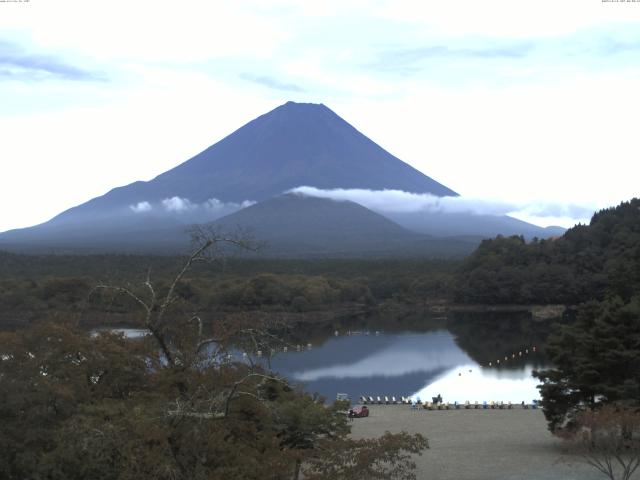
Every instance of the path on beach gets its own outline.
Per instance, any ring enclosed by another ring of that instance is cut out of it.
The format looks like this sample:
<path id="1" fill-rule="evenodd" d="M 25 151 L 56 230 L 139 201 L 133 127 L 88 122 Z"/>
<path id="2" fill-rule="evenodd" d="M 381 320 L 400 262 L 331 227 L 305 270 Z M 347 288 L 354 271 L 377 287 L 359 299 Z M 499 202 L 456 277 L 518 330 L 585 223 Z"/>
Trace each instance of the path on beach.
<path id="1" fill-rule="evenodd" d="M 386 431 L 397 433 L 403 430 L 412 433 L 421 433 L 429 439 L 430 448 L 416 459 L 420 480 L 602 480 L 602 474 L 586 464 L 579 456 L 567 453 L 565 445 L 548 432 L 542 411 L 516 408 L 512 410 L 457 410 L 429 411 L 422 409 L 416 410 L 404 405 L 371 405 L 370 418 L 354 419 L 352 433 L 354 438 L 378 437 Z"/>

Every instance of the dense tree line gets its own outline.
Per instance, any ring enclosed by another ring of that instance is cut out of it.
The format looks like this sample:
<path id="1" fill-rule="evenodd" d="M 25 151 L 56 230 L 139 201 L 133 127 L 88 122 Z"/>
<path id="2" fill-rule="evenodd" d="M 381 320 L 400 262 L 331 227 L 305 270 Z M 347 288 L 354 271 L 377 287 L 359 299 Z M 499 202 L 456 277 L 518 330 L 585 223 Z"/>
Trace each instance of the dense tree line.
<path id="1" fill-rule="evenodd" d="M 227 259 L 222 265 L 194 265 L 188 277 L 183 279 L 177 287 L 180 298 L 190 309 L 210 313 L 254 310 L 300 314 L 311 312 L 338 312 L 354 306 L 366 312 L 383 303 L 424 304 L 432 300 L 440 301 L 447 297 L 457 263 L 423 260 L 415 262 L 384 260 L 263 260 Z M 166 288 L 175 271 L 176 257 L 103 256 L 31 256 L 0 253 L 0 328 L 13 328 L 52 318 L 77 318 L 89 326 L 104 324 L 129 324 L 133 322 L 131 299 L 90 293 L 98 283 L 134 284 L 143 281 L 145 272 L 151 271 L 160 289 Z"/>
<path id="2" fill-rule="evenodd" d="M 610 295 L 617 295 L 627 301 L 640 290 L 640 199 L 633 199 L 616 207 L 596 212 L 589 225 L 579 225 L 570 229 L 560 238 L 541 240 L 535 239 L 528 243 L 521 237 L 502 237 L 483 241 L 477 250 L 463 262 L 454 284 L 454 296 L 457 301 L 465 303 L 500 304 L 520 304 L 545 303 L 578 304 L 592 299 L 601 300 Z"/>
<path id="3" fill-rule="evenodd" d="M 627 301 L 619 297 L 612 297 L 602 302 L 592 301 L 581 305 L 576 323 L 557 326 L 545 349 L 554 367 L 535 374 L 543 382 L 541 389 L 543 407 L 551 430 L 558 431 L 564 428 L 575 429 L 577 420 L 584 409 L 593 410 L 607 404 L 616 404 L 621 407 L 636 409 L 640 407 L 640 294 Z"/>
<path id="4" fill-rule="evenodd" d="M 216 322 L 205 329 L 201 316 L 182 307 L 195 296 L 183 281 L 192 264 L 206 260 L 207 251 L 226 239 L 206 239 L 164 285 L 155 284 L 150 273 L 138 285 L 96 284 L 92 292 L 111 292 L 129 300 L 139 313 L 138 322 L 150 334 L 136 341 L 106 332 L 91 333 L 66 322 L 40 322 L 33 327 L 0 333 L 0 477 L 11 479 L 37 478 L 58 479 L 159 479 L 184 480 L 237 478 L 250 479 L 351 479 L 388 478 L 415 479 L 415 465 L 411 458 L 429 446 L 422 435 L 386 434 L 377 439 L 351 440 L 345 413 L 346 404 L 325 405 L 323 400 L 292 388 L 285 380 L 250 361 L 232 361 L 228 353 L 245 345 L 267 349 L 280 341 L 268 323 L 249 315 L 232 322 Z M 76 284 L 63 281 L 53 289 L 58 295 L 74 295 Z M 307 287 L 322 296 L 330 286 L 313 283 Z M 38 290 L 47 301 L 47 287 Z M 264 279 L 258 281 L 258 290 L 264 287 Z"/>
<path id="5" fill-rule="evenodd" d="M 520 237 L 500 238 L 484 241 L 473 255 L 465 261 L 456 280 L 455 297 L 460 301 L 474 303 L 561 303 L 574 305 L 577 313 L 575 320 L 556 324 L 547 342 L 546 350 L 553 367 L 535 374 L 541 381 L 542 404 L 550 429 L 555 432 L 578 432 L 584 425 L 585 414 L 607 408 L 618 418 L 635 418 L 640 404 L 640 199 L 634 199 L 618 206 L 595 213 L 589 225 L 575 226 L 558 239 L 537 240 L 527 243 Z M 637 433 L 625 433 L 622 440 L 635 442 Z"/>

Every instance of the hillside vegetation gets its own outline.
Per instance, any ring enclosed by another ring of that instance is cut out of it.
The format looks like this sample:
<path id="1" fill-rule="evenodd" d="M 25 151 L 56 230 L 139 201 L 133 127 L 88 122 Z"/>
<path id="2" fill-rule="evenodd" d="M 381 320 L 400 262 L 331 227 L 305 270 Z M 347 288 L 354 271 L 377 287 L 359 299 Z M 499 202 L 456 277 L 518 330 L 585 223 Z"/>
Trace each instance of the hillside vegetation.
<path id="1" fill-rule="evenodd" d="M 589 225 L 577 225 L 560 238 L 548 241 L 538 240 L 527 243 L 520 237 L 500 238 L 484 241 L 475 253 L 464 262 L 456 281 L 455 296 L 459 301 L 474 303 L 560 303 L 576 305 L 575 319 L 556 326 L 548 340 L 546 350 L 553 368 L 534 373 L 541 381 L 542 406 L 551 431 L 574 434 L 584 428 L 586 416 L 611 410 L 617 422 L 626 422 L 627 417 L 636 419 L 640 400 L 640 198 L 595 213 Z M 627 442 L 633 439 L 632 431 L 638 427 L 625 423 L 615 432 L 623 432 L 621 441 Z"/>
<path id="2" fill-rule="evenodd" d="M 370 312 L 382 304 L 423 305 L 428 302 L 441 302 L 445 299 L 458 263 L 435 260 L 347 260 L 228 259 L 224 265 L 197 265 L 179 285 L 178 294 L 182 304 L 208 318 L 220 314 L 251 311 L 285 313 L 297 321 L 312 322 L 319 319 L 331 319 L 346 312 Z M 100 283 L 124 285 L 140 288 L 148 271 L 161 289 L 166 288 L 180 262 L 177 257 L 108 255 L 72 256 L 45 255 L 41 256 L 19 255 L 0 252 L 0 329 L 24 326 L 47 319 L 73 318 L 85 327 L 112 325 L 136 325 L 137 310 L 130 300 L 121 296 L 90 295 L 94 287 Z"/>
<path id="3" fill-rule="evenodd" d="M 502 304 L 556 303 L 577 304 L 592 299 L 601 300 L 608 296 L 617 295 L 626 301 L 640 290 L 640 199 L 636 198 L 619 206 L 596 212 L 589 225 L 579 225 L 569 230 L 560 238 L 545 240 L 535 239 L 528 243 L 521 237 L 501 237 L 483 241 L 477 250 L 464 261 L 456 282 L 454 296 L 457 301 L 465 303 Z"/>

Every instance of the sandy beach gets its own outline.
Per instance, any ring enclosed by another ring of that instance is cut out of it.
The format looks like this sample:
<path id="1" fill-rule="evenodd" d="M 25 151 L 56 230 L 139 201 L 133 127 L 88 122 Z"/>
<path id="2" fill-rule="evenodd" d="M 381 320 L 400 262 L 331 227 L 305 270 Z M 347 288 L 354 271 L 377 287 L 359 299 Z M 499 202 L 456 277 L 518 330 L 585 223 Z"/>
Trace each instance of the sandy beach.
<path id="1" fill-rule="evenodd" d="M 404 430 L 411 433 L 421 433 L 429 439 L 430 448 L 416 459 L 419 480 L 531 480 L 535 479 L 582 480 L 603 479 L 602 475 L 583 461 L 580 457 L 569 453 L 563 443 L 549 433 L 541 410 L 525 410 L 517 407 L 512 410 L 457 410 L 441 411 L 415 410 L 405 405 L 372 405 L 370 418 L 354 419 L 352 433 L 355 438 L 379 436 L 386 431 L 394 433 Z"/>

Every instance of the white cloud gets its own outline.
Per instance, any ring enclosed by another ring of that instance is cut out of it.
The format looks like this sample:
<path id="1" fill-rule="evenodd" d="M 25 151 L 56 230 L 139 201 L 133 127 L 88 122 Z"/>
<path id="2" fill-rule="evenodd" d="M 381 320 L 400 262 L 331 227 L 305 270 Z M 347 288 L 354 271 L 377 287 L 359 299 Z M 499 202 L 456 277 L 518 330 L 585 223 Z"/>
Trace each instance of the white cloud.
<path id="1" fill-rule="evenodd" d="M 35 224 L 121 185 L 149 179 L 191 157 L 250 120 L 289 100 L 322 102 L 399 158 L 469 198 L 497 195 L 519 205 L 544 197 L 558 202 L 610 206 L 638 194 L 639 154 L 636 114 L 640 107 L 637 91 L 640 68 L 637 52 L 640 11 L 637 3 L 572 0 L 561 1 L 465 0 L 450 2 L 423 0 L 366 0 L 212 2 L 192 0 L 182 2 L 58 0 L 2 9 L 0 20 L 1 39 L 21 46 L 29 54 L 53 56 L 84 70 L 104 72 L 107 82 L 65 82 L 58 77 L 42 82 L 4 81 L 0 90 L 0 162 L 0 205 L 21 197 L 20 209 L 7 209 L 0 218 L 0 231 Z M 511 59 L 461 58 L 457 55 L 420 59 L 416 74 L 400 68 L 383 71 L 368 66 L 383 52 L 449 47 L 460 53 L 492 45 L 532 44 L 535 55 Z M 299 85 L 305 92 L 281 92 L 238 80 L 240 73 Z M 628 50 L 614 55 L 606 52 L 613 44 Z"/>
<path id="2" fill-rule="evenodd" d="M 640 21 L 640 9 L 633 3 L 609 3 L 598 1 L 592 2 L 581 0 L 537 0 L 533 2 L 521 2 L 510 0 L 458 0 L 451 2 L 416 0 L 408 0 L 398 1 L 391 0 L 378 3 L 378 8 L 372 8 L 373 14 L 385 19 L 391 19 L 431 27 L 424 29 L 449 34 L 480 34 L 509 37 L 553 36 L 566 34 L 595 25 L 610 22 Z"/>
<path id="3" fill-rule="evenodd" d="M 214 57 L 230 57 L 246 54 L 254 56 L 269 57 L 277 45 L 288 35 L 270 19 L 254 14 L 251 10 L 233 2 L 213 2 L 201 0 L 184 0 L 180 2 L 159 2 L 151 0 L 123 1 L 100 3 L 71 0 L 58 0 L 54 2 L 33 2 L 22 11 L 14 14 L 4 11 L 0 17 L 0 30 L 17 30 L 28 29 L 35 40 L 40 44 L 61 50 L 72 50 L 90 57 L 96 57 L 108 60 L 116 58 L 151 61 L 173 61 L 186 62 Z"/>
<path id="4" fill-rule="evenodd" d="M 233 209 L 237 210 L 248 207 L 255 204 L 257 202 L 249 200 L 245 200 L 241 203 L 229 202 L 225 203 L 215 198 L 211 198 L 200 205 L 207 210 L 214 212 L 218 212 L 229 209 Z"/>
<path id="5" fill-rule="evenodd" d="M 571 204 L 551 202 L 542 200 L 534 202 L 522 203 L 483 198 L 474 198 L 461 196 L 455 197 L 450 196 L 440 197 L 429 194 L 421 194 L 389 189 L 385 190 L 350 189 L 329 189 L 325 190 L 307 186 L 302 186 L 293 189 L 288 192 L 308 196 L 331 199 L 339 201 L 352 201 L 378 212 L 383 213 L 405 213 L 422 211 L 452 213 L 470 213 L 478 215 L 498 215 L 517 214 L 531 218 L 543 218 L 547 217 L 557 219 L 561 217 L 573 219 L 573 223 L 590 217 L 596 208 L 592 205 L 586 206 Z"/>
<path id="6" fill-rule="evenodd" d="M 215 198 L 212 198 L 203 203 L 203 207 L 208 210 L 214 211 L 218 211 L 223 209 L 224 207 L 224 203 Z"/>
<path id="7" fill-rule="evenodd" d="M 204 202 L 199 204 L 193 202 L 187 198 L 175 196 L 166 198 L 157 204 L 158 209 L 171 214 L 182 214 L 189 213 L 196 214 L 198 217 L 202 215 L 213 214 L 217 216 L 222 216 L 255 204 L 255 201 L 245 200 L 239 203 L 233 202 L 223 202 L 215 198 L 211 198 Z M 129 205 L 129 209 L 136 214 L 149 212 L 156 209 L 150 201 L 142 201 L 133 205 Z"/>
<path id="8" fill-rule="evenodd" d="M 152 205 L 148 202 L 147 201 L 143 201 L 134 205 L 130 205 L 129 208 L 135 213 L 142 213 L 151 211 L 153 209 Z"/>
<path id="9" fill-rule="evenodd" d="M 169 212 L 180 212 L 189 211 L 198 207 L 192 203 L 188 199 L 175 196 L 173 197 L 164 199 L 161 203 L 165 210 Z"/>

